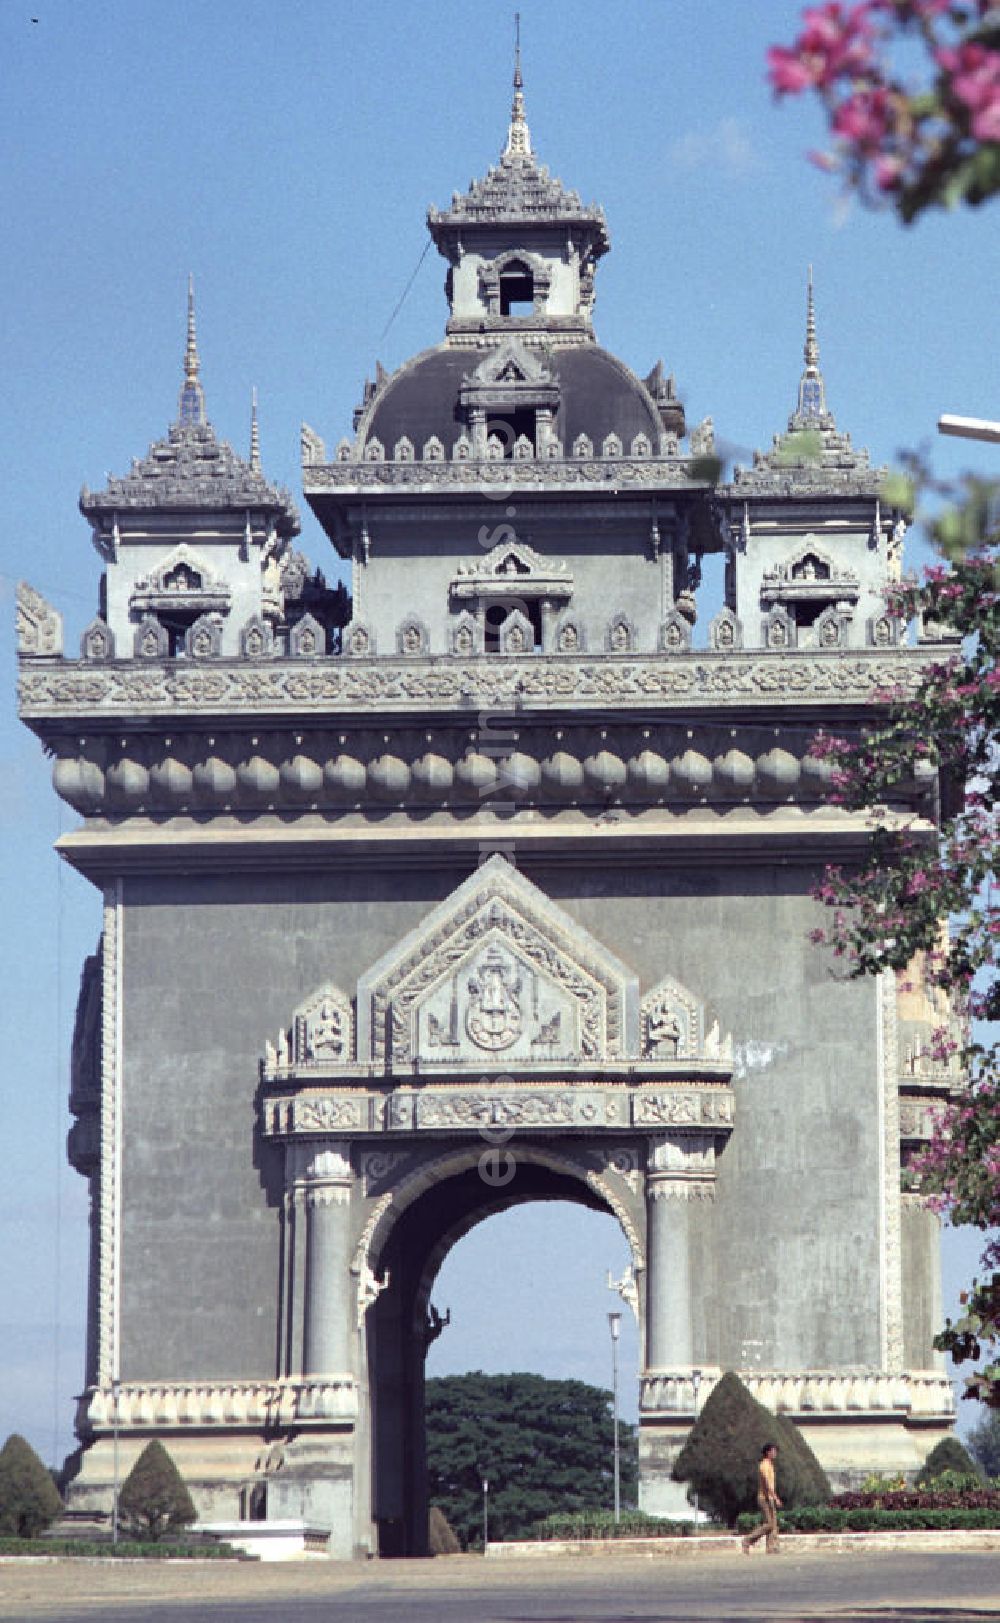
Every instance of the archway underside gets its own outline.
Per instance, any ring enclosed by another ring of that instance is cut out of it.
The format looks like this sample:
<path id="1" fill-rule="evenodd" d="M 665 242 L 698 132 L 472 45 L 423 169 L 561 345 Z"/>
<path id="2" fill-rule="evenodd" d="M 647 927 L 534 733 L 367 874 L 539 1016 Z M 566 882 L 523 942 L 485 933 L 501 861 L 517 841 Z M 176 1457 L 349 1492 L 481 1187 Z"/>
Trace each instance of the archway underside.
<path id="1" fill-rule="evenodd" d="M 484 1177 L 477 1166 L 449 1176 L 431 1186 L 410 1205 L 392 1229 L 378 1257 L 377 1270 L 390 1275 L 394 1289 L 382 1293 L 369 1318 L 368 1374 L 372 1403 L 372 1513 L 381 1556 L 421 1556 L 427 1553 L 427 1503 L 424 1401 L 425 1359 L 431 1336 L 427 1325 L 430 1293 L 444 1259 L 457 1241 L 483 1220 L 515 1206 L 538 1201 L 568 1201 L 614 1216 L 606 1202 L 583 1180 L 540 1164 L 518 1161 L 515 1178 L 501 1188 Z"/>

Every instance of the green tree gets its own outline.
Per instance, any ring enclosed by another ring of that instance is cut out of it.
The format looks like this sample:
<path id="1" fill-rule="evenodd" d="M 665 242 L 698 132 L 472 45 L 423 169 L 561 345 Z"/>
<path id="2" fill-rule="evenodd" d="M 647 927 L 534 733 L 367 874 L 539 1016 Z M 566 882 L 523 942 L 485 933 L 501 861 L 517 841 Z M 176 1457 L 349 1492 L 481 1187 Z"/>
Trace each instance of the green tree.
<path id="1" fill-rule="evenodd" d="M 62 1501 L 49 1471 L 25 1439 L 18 1434 L 11 1434 L 0 1451 L 0 1534 L 7 1536 L 34 1537 L 48 1526 L 62 1511 Z"/>
<path id="2" fill-rule="evenodd" d="M 990 1478 L 1000 1477 L 1000 1409 L 991 1409 L 986 1411 L 977 1426 L 970 1432 L 968 1440 L 969 1451 L 979 1467 Z"/>
<path id="3" fill-rule="evenodd" d="M 482 1540 L 483 1478 L 488 1479 L 490 1538 L 510 1537 L 526 1531 L 536 1521 L 552 1513 L 613 1507 L 613 1427 L 610 1392 L 575 1380 L 553 1380 L 531 1373 L 492 1375 L 477 1372 L 427 1380 L 426 1415 L 429 1500 L 440 1506 L 466 1549 Z M 635 1427 L 620 1422 L 622 1503 L 636 1503 L 637 1451 Z"/>
<path id="4" fill-rule="evenodd" d="M 166 1533 L 172 1533 L 195 1521 L 197 1512 L 189 1493 L 170 1455 L 159 1441 L 153 1440 L 147 1444 L 123 1484 L 119 1498 L 119 1514 L 125 1526 L 137 1536 L 156 1540 Z"/>
<path id="5" fill-rule="evenodd" d="M 978 1474 L 975 1461 L 959 1440 L 952 1435 L 940 1440 L 929 1453 L 917 1477 L 917 1484 L 921 1485 L 947 1472 L 954 1472 L 964 1476 Z"/>
<path id="6" fill-rule="evenodd" d="M 672 1469 L 675 1480 L 689 1483 L 690 1489 L 721 1520 L 733 1526 L 739 1513 L 756 1509 L 759 1461 L 765 1444 L 777 1443 L 777 1492 L 786 1508 L 825 1502 L 831 1495 L 830 1483 L 800 1431 L 787 1417 L 772 1414 L 758 1402 L 734 1373 L 728 1371 L 713 1389 Z"/>

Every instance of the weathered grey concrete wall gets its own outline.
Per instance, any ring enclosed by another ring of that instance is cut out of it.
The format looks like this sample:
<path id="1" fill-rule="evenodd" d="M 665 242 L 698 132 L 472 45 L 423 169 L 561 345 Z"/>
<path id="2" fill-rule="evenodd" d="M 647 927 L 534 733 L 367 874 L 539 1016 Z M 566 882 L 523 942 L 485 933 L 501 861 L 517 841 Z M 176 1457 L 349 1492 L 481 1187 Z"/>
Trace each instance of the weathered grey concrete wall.
<path id="1" fill-rule="evenodd" d="M 383 870 L 127 882 L 124 944 L 125 1016 L 123 1380 L 273 1376 L 276 1367 L 281 1165 L 254 1137 L 254 1098 L 262 1049 L 306 994 L 328 979 L 351 991 L 359 975 L 465 876 L 465 869 Z M 824 957 L 805 940 L 814 912 L 803 870 L 776 866 L 704 866 L 685 871 L 538 866 L 524 871 L 650 984 L 669 972 L 691 988 L 738 1044 L 737 1129 L 720 1162 L 716 1203 L 696 1215 L 695 1254 L 703 1260 L 703 1284 L 695 1309 L 696 1355 L 707 1362 L 794 1369 L 878 1363 L 878 1116 L 874 987 L 831 980 Z"/>
<path id="2" fill-rule="evenodd" d="M 833 979 L 829 959 L 806 939 L 819 911 L 808 895 L 811 878 L 803 868 L 764 864 L 622 873 L 594 867 L 581 875 L 531 870 L 530 876 L 640 973 L 644 987 L 669 972 L 694 991 L 737 1044 L 736 1129 L 719 1162 L 713 1220 L 718 1244 L 714 1304 L 705 1303 L 705 1356 L 725 1367 L 806 1368 L 879 1363 L 878 1173 L 879 1127 L 875 983 Z"/>
<path id="3" fill-rule="evenodd" d="M 940 1263 L 940 1219 L 915 1196 L 907 1195 L 902 1198 L 902 1268 L 904 1361 L 907 1368 L 919 1369 L 945 1368 L 944 1355 L 933 1350 L 933 1338 L 943 1323 Z"/>

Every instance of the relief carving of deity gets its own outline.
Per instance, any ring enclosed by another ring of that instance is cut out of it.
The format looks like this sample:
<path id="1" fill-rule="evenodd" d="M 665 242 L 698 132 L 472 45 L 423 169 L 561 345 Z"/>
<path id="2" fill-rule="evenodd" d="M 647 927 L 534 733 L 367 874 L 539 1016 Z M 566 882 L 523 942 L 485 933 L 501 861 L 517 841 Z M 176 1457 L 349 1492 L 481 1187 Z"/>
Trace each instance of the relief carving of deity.
<path id="1" fill-rule="evenodd" d="M 498 1051 L 506 1048 L 516 1041 L 522 1030 L 522 1015 L 520 1003 L 521 981 L 516 969 L 510 965 L 498 947 L 490 947 L 468 983 L 470 997 L 465 1018 L 466 1030 L 470 1038 L 478 1047 L 490 1051 Z"/>
<path id="2" fill-rule="evenodd" d="M 650 1008 L 647 1019 L 647 1038 L 649 1047 L 654 1053 L 665 1052 L 668 1057 L 676 1058 L 679 1052 L 683 1029 L 678 1016 L 664 1000 Z"/>
<path id="3" fill-rule="evenodd" d="M 308 1015 L 306 1023 L 305 1044 L 308 1057 L 316 1060 L 341 1058 L 344 1046 L 343 1013 L 331 998 L 325 997 L 315 1009 Z"/>

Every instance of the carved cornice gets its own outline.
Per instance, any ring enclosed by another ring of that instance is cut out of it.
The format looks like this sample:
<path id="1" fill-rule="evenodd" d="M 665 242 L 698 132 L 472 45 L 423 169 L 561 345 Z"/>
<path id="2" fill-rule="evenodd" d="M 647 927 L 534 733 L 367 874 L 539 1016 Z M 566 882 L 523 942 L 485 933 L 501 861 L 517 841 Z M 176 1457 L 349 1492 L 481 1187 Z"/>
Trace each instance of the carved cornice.
<path id="1" fill-rule="evenodd" d="M 121 1432 L 238 1429 L 257 1430 L 356 1420 L 358 1412 L 357 1384 L 351 1375 L 274 1381 L 219 1381 L 135 1382 L 121 1383 L 118 1400 L 118 1428 Z M 85 1439 L 113 1433 L 115 1426 L 115 1399 L 110 1383 L 89 1389 L 79 1400 L 76 1432 Z"/>
<path id="2" fill-rule="evenodd" d="M 178 662 L 90 662 L 22 657 L 18 699 L 22 720 L 37 723 L 163 718 L 175 727 L 179 717 L 274 716 L 388 714 L 445 710 L 467 715 L 471 708 L 505 708 L 522 712 L 581 708 L 593 711 L 722 710 L 731 705 L 756 708 L 875 703 L 887 689 L 915 687 L 926 656 L 922 650 L 827 652 L 720 652 L 699 650 L 656 656 L 608 655 L 592 658 L 563 655 L 345 659 L 335 656 L 307 660 Z"/>
<path id="3" fill-rule="evenodd" d="M 559 1132 L 605 1130 L 634 1133 L 637 1128 L 649 1129 L 649 1091 L 626 1083 L 604 1083 L 577 1076 L 569 1069 L 561 1078 L 526 1079 L 511 1085 L 437 1085 L 392 1089 L 351 1086 L 267 1092 L 261 1100 L 261 1123 L 266 1137 L 282 1140 L 309 1139 L 333 1132 L 339 1136 L 414 1136 L 441 1131 L 478 1134 L 485 1128 Z M 659 1084 L 655 1095 L 659 1124 L 666 1120 L 678 1127 L 692 1126 L 699 1146 L 709 1130 L 713 1141 L 731 1133 L 734 1119 L 734 1096 L 727 1084 L 689 1079 L 683 1082 Z"/>
<path id="4" fill-rule="evenodd" d="M 755 1370 L 736 1371 L 756 1399 L 772 1412 L 785 1413 L 804 1420 L 823 1415 L 862 1420 L 869 1416 L 950 1420 L 954 1415 L 954 1397 L 947 1374 L 923 1371 L 903 1371 L 891 1374 L 870 1369 L 825 1371 L 819 1370 L 770 1372 Z M 640 1377 L 640 1411 L 643 1416 L 694 1414 L 694 1389 L 691 1370 L 649 1370 Z M 697 1393 L 699 1411 L 722 1374 L 719 1369 L 702 1369 Z"/>
<path id="5" fill-rule="evenodd" d="M 369 497 L 380 492 L 437 495 L 452 491 L 465 497 L 478 490 L 490 495 L 496 487 L 543 492 L 560 492 L 572 487 L 590 490 L 601 487 L 703 491 L 711 488 L 692 473 L 693 459 L 676 454 L 664 457 L 600 456 L 589 455 L 497 460 L 469 456 L 467 460 L 360 461 L 303 464 L 303 487 L 307 498 L 332 493 L 348 497 L 359 494 Z"/>

